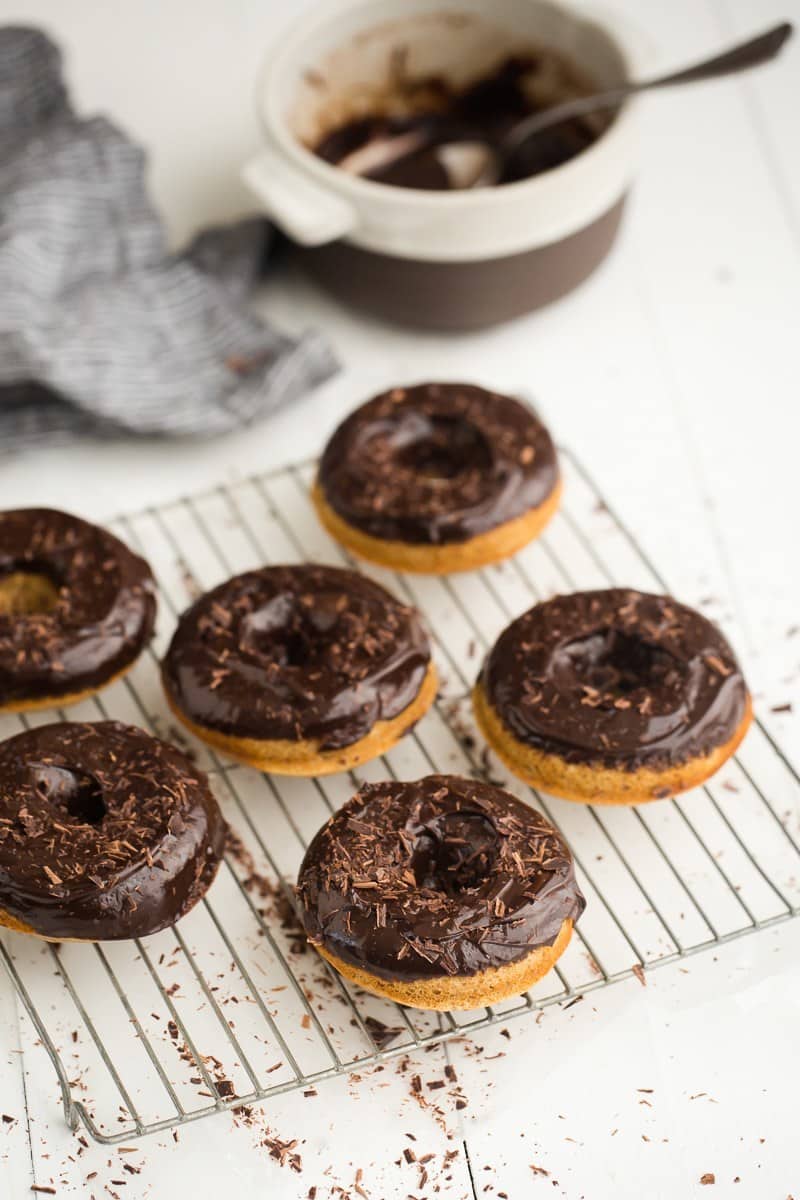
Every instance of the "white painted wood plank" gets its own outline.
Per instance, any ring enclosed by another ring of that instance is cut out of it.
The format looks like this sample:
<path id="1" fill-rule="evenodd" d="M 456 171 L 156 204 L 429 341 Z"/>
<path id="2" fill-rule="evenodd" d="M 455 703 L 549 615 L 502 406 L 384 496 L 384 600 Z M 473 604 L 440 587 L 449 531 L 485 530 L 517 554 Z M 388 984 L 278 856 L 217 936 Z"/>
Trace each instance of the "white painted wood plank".
<path id="1" fill-rule="evenodd" d="M 18 1002 L 3 968 L 0 968 L 0 1178 L 6 1185 L 9 1195 L 26 1195 L 33 1181 L 29 1129 L 23 1070 L 23 1049 L 17 1010 Z"/>
<path id="2" fill-rule="evenodd" d="M 525 1200 L 556 1196 L 572 1200 L 664 1200 L 714 1198 L 756 1200 L 797 1194 L 797 1164 L 772 1131 L 784 1126 L 785 1048 L 791 1041 L 798 1008 L 777 1002 L 793 977 L 799 982 L 796 956 L 800 948 L 800 922 L 726 946 L 714 958 L 715 986 L 696 958 L 649 975 L 646 989 L 634 980 L 590 995 L 568 1010 L 546 1009 L 539 1023 L 523 1021 L 507 1025 L 508 1039 L 495 1029 L 481 1037 L 482 1054 L 458 1047 L 453 1059 L 470 1096 L 480 1097 L 468 1116 L 468 1145 L 478 1195 Z M 715 1187 L 700 1184 L 702 1175 L 715 1174 Z"/>
<path id="3" fill-rule="evenodd" d="M 780 69 L 756 72 L 744 79 L 741 88 L 774 190 L 785 207 L 788 221 L 800 246 L 800 157 L 797 146 L 797 80 L 800 75 L 800 40 L 797 35 L 797 24 L 800 19 L 800 3 L 796 0 L 708 0 L 715 14 L 720 31 L 732 38 L 743 38 L 755 30 L 790 19 L 795 22 L 795 35 L 782 53 Z"/>
<path id="4" fill-rule="evenodd" d="M 29 1101 L 36 1118 L 32 1131 L 37 1184 L 56 1187 L 56 1196 L 102 1200 L 115 1190 L 122 1200 L 159 1200 L 163 1195 L 194 1196 L 230 1195 L 249 1200 L 266 1195 L 282 1200 L 304 1200 L 314 1184 L 321 1199 L 334 1195 L 337 1187 L 355 1198 L 357 1181 L 372 1198 L 431 1194 L 420 1188 L 420 1163 L 405 1159 L 406 1149 L 417 1159 L 433 1155 L 423 1166 L 442 1200 L 471 1200 L 472 1194 L 461 1135 L 460 1114 L 455 1108 L 458 1086 L 445 1079 L 443 1051 L 436 1050 L 346 1079 L 332 1080 L 318 1086 L 314 1095 L 293 1094 L 277 1098 L 245 1118 L 225 1113 L 180 1128 L 176 1142 L 170 1132 L 131 1142 L 132 1152 L 88 1142 L 86 1146 L 66 1130 L 54 1096 L 52 1072 L 42 1053 L 31 1053 L 27 1076 Z M 282 1167 L 273 1155 L 274 1139 L 283 1144 L 296 1141 Z M 424 1105 L 412 1093 L 412 1079 L 419 1074 Z M 301 1155 L 301 1171 L 291 1168 L 290 1153 Z M 426 1083 L 444 1079 L 446 1087 L 430 1091 Z M 8 1194 L 16 1200 L 28 1194 L 28 1181 L 23 1189 Z M 137 1168 L 138 1174 L 129 1173 L 124 1164 Z"/>
<path id="5" fill-rule="evenodd" d="M 800 431 L 800 411 L 795 401 L 800 355 L 796 334 L 800 303 L 799 249 L 765 160 L 740 80 L 728 80 L 653 98 L 647 108 L 642 147 L 642 174 L 631 216 L 628 264 L 651 327 L 659 370 L 682 432 L 690 469 L 699 483 L 728 579 L 728 588 L 748 631 L 751 647 L 784 626 L 790 614 L 788 597 L 775 595 L 774 581 L 783 574 L 783 541 L 791 538 L 790 518 L 797 505 L 795 454 Z M 670 59 L 689 58 L 699 45 L 719 43 L 720 34 L 710 6 L 679 0 L 669 6 L 648 7 L 648 28 Z M 763 74 L 789 80 L 800 95 L 791 59 L 764 69 Z M 770 596 L 769 617 L 756 618 L 756 609 Z M 761 535 L 766 520 L 778 535 L 767 542 Z M 719 513 L 725 511 L 723 535 Z"/>

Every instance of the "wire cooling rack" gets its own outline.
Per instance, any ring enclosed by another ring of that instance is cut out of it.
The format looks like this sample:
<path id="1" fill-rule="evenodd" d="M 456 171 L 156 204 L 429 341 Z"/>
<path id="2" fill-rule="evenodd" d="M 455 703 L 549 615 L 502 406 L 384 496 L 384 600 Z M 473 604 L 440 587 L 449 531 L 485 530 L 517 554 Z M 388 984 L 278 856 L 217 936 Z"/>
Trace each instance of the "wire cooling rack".
<path id="1" fill-rule="evenodd" d="M 668 589 L 571 454 L 562 453 L 566 501 L 544 535 L 507 564 L 446 579 L 406 576 L 371 568 L 361 568 L 424 611 L 433 634 L 442 687 L 438 702 L 416 729 L 385 757 L 351 774 L 311 781 L 267 776 L 220 759 L 176 729 L 161 692 L 156 666 L 178 614 L 197 593 L 257 564 L 308 559 L 341 564 L 349 561 L 317 523 L 307 497 L 312 464 L 286 469 L 113 522 L 117 534 L 146 554 L 160 582 L 161 606 L 155 642 L 125 679 L 68 712 L 71 719 L 119 718 L 186 744 L 208 774 L 238 840 L 206 899 L 174 929 L 134 942 L 54 945 L 11 933 L 0 939 L 0 955 L 58 1075 L 66 1120 L 104 1143 L 118 1142 L 260 1100 L 527 1013 L 788 918 L 800 910 L 800 779 L 766 729 L 756 722 L 737 756 L 703 789 L 637 808 L 593 808 L 539 795 L 514 780 L 484 746 L 472 725 L 468 693 L 484 652 L 510 619 L 553 592 L 621 583 L 642 589 Z M 530 993 L 497 1007 L 470 1013 L 435 1014 L 406 1009 L 352 988 L 306 946 L 294 913 L 292 886 L 305 845 L 321 823 L 364 780 L 417 777 L 433 771 L 479 774 L 497 780 L 536 804 L 561 828 L 571 845 L 588 906 L 566 955 Z M 0 737 L 63 714 L 0 718 Z"/>

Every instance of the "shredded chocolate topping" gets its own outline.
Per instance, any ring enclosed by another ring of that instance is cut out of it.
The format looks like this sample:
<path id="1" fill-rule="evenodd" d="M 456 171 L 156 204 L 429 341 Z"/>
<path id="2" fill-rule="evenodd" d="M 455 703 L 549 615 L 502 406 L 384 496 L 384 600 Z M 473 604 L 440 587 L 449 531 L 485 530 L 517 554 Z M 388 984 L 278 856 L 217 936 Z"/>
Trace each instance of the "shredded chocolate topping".
<path id="1" fill-rule="evenodd" d="M 386 979 L 413 979 L 472 974 L 520 960 L 537 947 L 553 944 L 565 919 L 577 920 L 586 905 L 575 879 L 571 853 L 557 831 L 537 812 L 498 787 L 454 776 L 432 775 L 415 782 L 389 781 L 365 786 L 326 823 L 311 842 L 301 867 L 297 886 L 307 936 L 338 957 Z"/>
<path id="2" fill-rule="evenodd" d="M 310 564 L 269 567 L 237 576 L 199 598 L 182 616 L 163 664 L 164 685 L 178 706 L 197 724 L 239 737 L 298 740 L 319 738 L 321 750 L 348 746 L 367 734 L 378 721 L 397 717 L 417 696 L 430 663 L 430 647 L 416 611 L 399 603 L 384 588 L 354 571 Z"/>
<path id="3" fill-rule="evenodd" d="M 215 875 L 224 847 L 225 825 L 206 779 L 179 750 L 135 727 L 111 721 L 94 723 L 57 723 L 28 730 L 0 744 L 0 909 L 50 939 L 110 940 L 148 935 L 175 923 L 204 895 Z"/>
<path id="4" fill-rule="evenodd" d="M 320 463 L 319 482 L 327 503 L 349 524 L 373 536 L 408 543 L 435 544 L 461 542 L 492 529 L 541 505 L 557 485 L 558 471 L 555 450 L 548 431 L 527 407 L 517 400 L 473 385 L 432 383 L 387 391 L 358 408 L 339 426 L 326 446 Z"/>
<path id="5" fill-rule="evenodd" d="M 502 633 L 484 663 L 481 679 L 489 702 L 508 729 L 520 741 L 573 762 L 593 762 L 626 770 L 676 765 L 705 754 L 730 740 L 746 713 L 747 690 L 740 668 L 726 639 L 704 616 L 670 598 L 620 588 L 554 597 L 523 614 Z"/>
<path id="6" fill-rule="evenodd" d="M 0 512 L 0 705 L 59 697 L 99 687 L 134 662 L 152 634 L 156 609 L 154 585 L 148 564 L 110 533 L 79 518 L 55 510 L 25 509 Z"/>

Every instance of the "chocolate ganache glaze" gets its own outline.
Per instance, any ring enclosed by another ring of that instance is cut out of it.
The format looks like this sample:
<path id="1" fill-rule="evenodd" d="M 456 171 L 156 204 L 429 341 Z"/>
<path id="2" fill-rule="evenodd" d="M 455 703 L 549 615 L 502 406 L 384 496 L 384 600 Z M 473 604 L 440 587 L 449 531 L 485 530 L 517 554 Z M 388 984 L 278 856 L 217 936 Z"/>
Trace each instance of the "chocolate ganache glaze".
<path id="1" fill-rule="evenodd" d="M 200 725 L 237 736 L 262 739 L 319 740 L 321 750 L 349 746 L 368 733 L 377 721 L 395 718 L 416 698 L 428 668 L 431 650 L 417 611 L 398 602 L 384 588 L 354 571 L 312 564 L 268 567 L 234 577 L 197 600 L 181 618 L 163 664 L 164 686 L 183 712 Z"/>
<path id="2" fill-rule="evenodd" d="M 52 699 L 96 688 L 126 668 L 138 655 L 152 634 L 156 608 L 153 578 L 147 563 L 112 534 L 77 517 L 59 511 L 34 508 L 0 512 L 0 707 L 16 702 Z"/>
<path id="3" fill-rule="evenodd" d="M 297 889 L 308 939 L 345 961 L 386 979 L 404 980 L 468 974 L 518 961 L 538 947 L 553 944 L 565 919 L 577 920 L 586 905 L 575 879 L 571 853 L 555 829 L 537 812 L 498 787 L 454 776 L 432 775 L 415 782 L 390 781 L 366 785 L 326 823 L 311 842 L 300 870 Z"/>
<path id="4" fill-rule="evenodd" d="M 351 525 L 375 537 L 409 543 L 436 544 L 462 542 L 493 529 L 541 505 L 557 485 L 559 476 L 555 450 L 548 431 L 524 403 L 470 384 L 432 383 L 393 389 L 360 406 L 338 427 L 324 450 L 319 469 L 319 483 L 328 504 Z"/>
<path id="5" fill-rule="evenodd" d="M 740 669 L 727 640 L 704 616 L 668 597 L 617 588 L 558 596 L 527 611 L 502 633 L 485 661 L 481 677 L 486 696 L 503 723 L 518 740 L 572 762 L 592 762 L 625 770 L 677 765 L 730 741 L 745 715 L 749 695 Z"/>
<path id="6" fill-rule="evenodd" d="M 135 727 L 108 721 L 95 723 L 57 723 L 28 730 L 0 744 L 0 912 L 26 928 L 51 939 L 117 939 L 148 935 L 173 924 L 201 898 L 214 878 L 224 847 L 225 825 L 206 780 L 180 751 Z"/>

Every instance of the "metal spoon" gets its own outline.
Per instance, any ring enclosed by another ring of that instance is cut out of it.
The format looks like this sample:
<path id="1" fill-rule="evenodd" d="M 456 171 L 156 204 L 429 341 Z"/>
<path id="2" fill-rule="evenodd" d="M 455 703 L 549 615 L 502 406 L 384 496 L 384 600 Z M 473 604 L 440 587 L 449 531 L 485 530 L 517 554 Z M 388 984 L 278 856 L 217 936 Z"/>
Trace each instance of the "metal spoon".
<path id="1" fill-rule="evenodd" d="M 699 63 L 653 79 L 623 84 L 599 93 L 575 98 L 530 115 L 518 123 L 496 144 L 478 137 L 434 145 L 426 131 L 410 131 L 393 137 L 378 139 L 353 152 L 338 163 L 341 168 L 355 174 L 365 174 L 398 161 L 429 147 L 443 165 L 452 188 L 465 189 L 494 185 L 500 180 L 509 161 L 529 139 L 563 122 L 593 113 L 618 107 L 628 98 L 646 91 L 716 78 L 746 70 L 770 61 L 777 56 L 793 32 L 791 22 L 784 22 L 763 33 Z"/>

